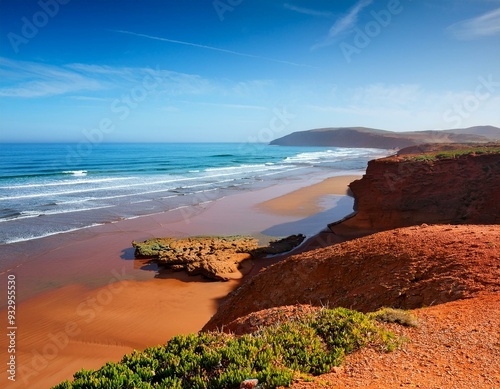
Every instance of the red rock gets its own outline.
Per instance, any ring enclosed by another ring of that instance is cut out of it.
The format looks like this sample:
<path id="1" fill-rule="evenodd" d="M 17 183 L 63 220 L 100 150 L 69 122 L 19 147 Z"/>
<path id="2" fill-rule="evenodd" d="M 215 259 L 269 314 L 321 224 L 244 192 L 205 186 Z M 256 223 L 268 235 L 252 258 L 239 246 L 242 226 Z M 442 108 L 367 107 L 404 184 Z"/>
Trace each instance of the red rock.
<path id="1" fill-rule="evenodd" d="M 406 155 L 394 156 L 370 161 L 365 174 L 362 179 L 352 182 L 349 186 L 355 198 L 356 215 L 337 226 L 332 225 L 333 232 L 337 228 L 352 228 L 376 231 L 421 224 L 500 224 L 500 159 L 500 153 L 492 154 L 465 155 L 460 157 L 426 160 L 410 158 Z"/>
<path id="2" fill-rule="evenodd" d="M 251 389 L 256 388 L 258 384 L 258 380 L 256 379 L 247 379 L 240 384 L 240 389 Z"/>

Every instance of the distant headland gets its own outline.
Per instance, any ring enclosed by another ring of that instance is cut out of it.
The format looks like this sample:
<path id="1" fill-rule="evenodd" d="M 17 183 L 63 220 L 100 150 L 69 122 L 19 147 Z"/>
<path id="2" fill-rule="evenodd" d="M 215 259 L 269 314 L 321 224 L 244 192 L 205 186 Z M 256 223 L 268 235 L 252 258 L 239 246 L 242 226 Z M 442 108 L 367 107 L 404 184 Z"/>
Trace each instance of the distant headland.
<path id="1" fill-rule="evenodd" d="M 362 127 L 352 127 L 322 128 L 295 132 L 270 142 L 271 145 L 290 146 L 323 146 L 357 148 L 363 148 L 398 149 L 425 143 L 483 143 L 500 141 L 500 128 L 487 125 L 485 126 L 478 126 L 461 129 L 398 132 Z"/>

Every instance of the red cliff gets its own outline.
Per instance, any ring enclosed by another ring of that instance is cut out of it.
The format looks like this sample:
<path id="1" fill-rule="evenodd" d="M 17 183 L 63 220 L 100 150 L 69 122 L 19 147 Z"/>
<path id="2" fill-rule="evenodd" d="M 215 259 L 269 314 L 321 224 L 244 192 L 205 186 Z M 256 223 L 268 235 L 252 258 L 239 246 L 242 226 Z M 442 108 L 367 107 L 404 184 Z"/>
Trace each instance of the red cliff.
<path id="1" fill-rule="evenodd" d="M 362 179 L 352 182 L 350 188 L 356 199 L 355 205 L 356 215 L 343 222 L 342 227 L 377 231 L 424 223 L 431 224 L 500 224 L 500 154 L 495 152 L 481 153 L 472 152 L 455 155 L 450 150 L 441 153 L 412 155 L 406 154 L 370 161 L 366 173 Z"/>

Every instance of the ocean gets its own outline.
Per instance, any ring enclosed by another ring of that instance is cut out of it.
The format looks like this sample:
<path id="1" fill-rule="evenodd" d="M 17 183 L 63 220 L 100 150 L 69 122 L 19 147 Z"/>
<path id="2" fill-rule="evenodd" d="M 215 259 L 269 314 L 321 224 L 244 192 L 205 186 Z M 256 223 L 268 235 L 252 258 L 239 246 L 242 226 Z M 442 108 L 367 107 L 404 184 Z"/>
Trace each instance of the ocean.
<path id="1" fill-rule="evenodd" d="M 30 240 L 98 225 L 210 202 L 239 191 L 266 187 L 287 180 L 330 171 L 332 175 L 359 174 L 365 171 L 367 163 L 371 159 L 387 155 L 387 150 L 369 149 L 273 146 L 260 144 L 210 143 L 108 144 L 58 144 L 0 144 L 0 245 Z"/>

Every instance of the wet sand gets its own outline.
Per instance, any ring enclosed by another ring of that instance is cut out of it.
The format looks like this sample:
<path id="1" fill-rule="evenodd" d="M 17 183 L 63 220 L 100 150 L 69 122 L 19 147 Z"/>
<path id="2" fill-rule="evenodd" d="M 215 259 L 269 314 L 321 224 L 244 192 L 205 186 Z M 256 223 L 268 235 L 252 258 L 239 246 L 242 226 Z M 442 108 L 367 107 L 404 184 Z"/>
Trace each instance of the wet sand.
<path id="1" fill-rule="evenodd" d="M 332 204 L 324 201 L 325 197 L 345 192 L 347 183 L 358 177 L 334 177 L 324 181 L 324 175 L 311 178 L 291 181 L 274 187 L 237 194 L 202 206 L 187 208 L 101 226 L 85 230 L 12 245 L 0 254 L 15 256 L 11 269 L 4 269 L 0 275 L 2 282 L 0 293 L 6 297 L 7 274 L 15 274 L 17 291 L 16 344 L 16 382 L 8 381 L 5 370 L 0 371 L 1 388 L 47 388 L 71 377 L 73 373 L 83 368 L 88 369 L 101 367 L 106 361 L 116 361 L 134 349 L 141 349 L 163 343 L 174 335 L 198 331 L 216 311 L 219 301 L 240 284 L 237 280 L 224 283 L 211 282 L 179 273 L 173 275 L 159 274 L 155 265 L 133 259 L 132 240 L 141 240 L 157 236 L 169 236 L 246 234 L 284 236 L 290 229 L 310 235 L 325 227 L 315 213 L 330 215 L 329 222 L 334 221 L 337 215 L 349 213 L 352 209 L 342 209 L 341 200 L 335 203 L 338 208 L 326 210 Z M 1 363 L 5 366 L 8 356 L 5 345 L 0 351 Z M 0 317 L 6 318 L 5 299 L 1 298 Z M 296 212 L 301 199 L 309 205 Z"/>
<path id="2" fill-rule="evenodd" d="M 256 207 L 262 211 L 280 215 L 289 215 L 306 217 L 324 210 L 320 200 L 325 197 L 335 195 L 347 195 L 349 183 L 360 178 L 360 176 L 350 175 L 334 177 L 325 180 L 318 184 L 311 186 L 302 188 L 282 196 L 261 203 Z"/>

